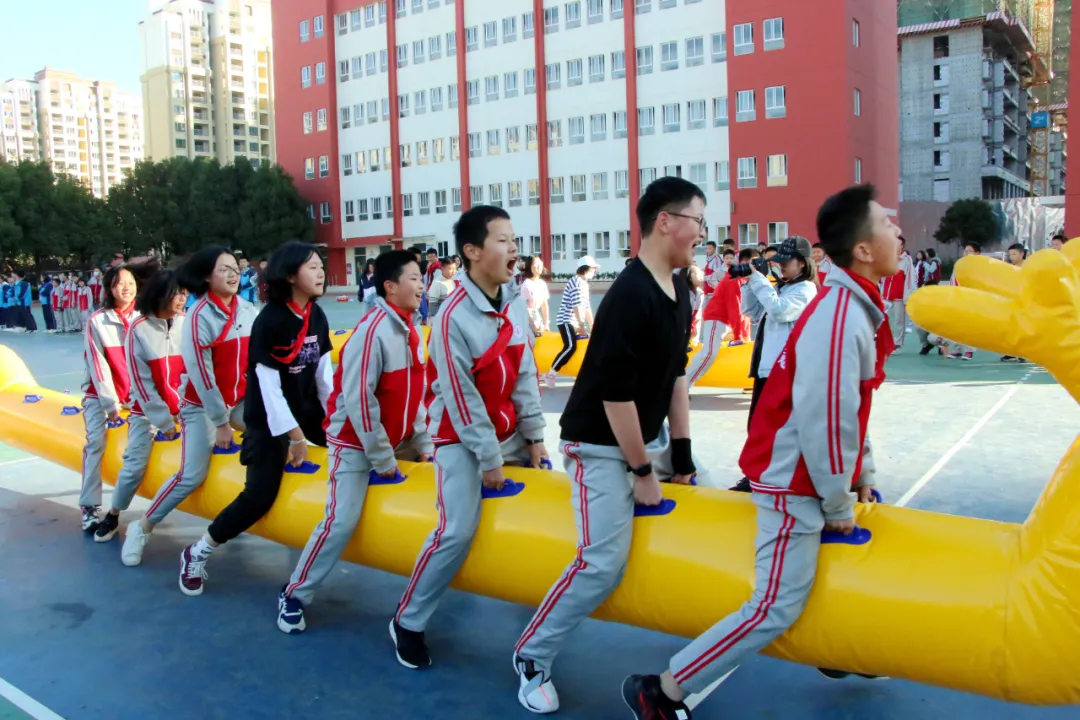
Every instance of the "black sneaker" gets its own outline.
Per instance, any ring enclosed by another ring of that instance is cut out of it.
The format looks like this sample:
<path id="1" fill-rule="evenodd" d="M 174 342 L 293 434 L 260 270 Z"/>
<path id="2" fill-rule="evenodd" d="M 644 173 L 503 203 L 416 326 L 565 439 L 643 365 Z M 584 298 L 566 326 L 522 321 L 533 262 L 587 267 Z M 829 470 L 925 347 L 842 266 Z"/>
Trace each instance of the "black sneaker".
<path id="1" fill-rule="evenodd" d="M 920 349 L 919 354 L 923 356 L 927 355 L 934 349 L 934 345 L 928 343 L 924 343 Z"/>
<path id="2" fill-rule="evenodd" d="M 84 532 L 95 532 L 101 521 L 99 506 L 81 506 L 81 527 Z"/>
<path id="3" fill-rule="evenodd" d="M 100 522 L 94 533 L 94 541 L 98 543 L 108 542 L 117 534 L 119 526 L 118 523 L 118 516 L 108 512 Z"/>
<path id="4" fill-rule="evenodd" d="M 622 694 L 624 702 L 638 720 L 692 720 L 691 710 L 682 702 L 676 702 L 667 697 L 662 690 L 659 675 L 631 675 L 624 680 L 622 686 Z"/>
<path id="5" fill-rule="evenodd" d="M 730 488 L 731 491 L 747 493 L 751 493 L 752 491 L 749 478 L 745 477 L 738 481 L 735 485 Z"/>
<path id="6" fill-rule="evenodd" d="M 854 675 L 861 678 L 869 680 L 885 680 L 890 679 L 886 676 L 882 676 L 859 673 L 853 673 L 823 668 L 817 668 L 818 672 L 825 677 L 834 680 L 841 680 Z"/>
<path id="7" fill-rule="evenodd" d="M 403 666 L 410 669 L 419 669 L 429 667 L 431 663 L 423 632 L 410 631 L 400 626 L 396 620 L 392 620 L 389 629 L 390 635 L 396 647 L 396 656 L 399 663 Z"/>

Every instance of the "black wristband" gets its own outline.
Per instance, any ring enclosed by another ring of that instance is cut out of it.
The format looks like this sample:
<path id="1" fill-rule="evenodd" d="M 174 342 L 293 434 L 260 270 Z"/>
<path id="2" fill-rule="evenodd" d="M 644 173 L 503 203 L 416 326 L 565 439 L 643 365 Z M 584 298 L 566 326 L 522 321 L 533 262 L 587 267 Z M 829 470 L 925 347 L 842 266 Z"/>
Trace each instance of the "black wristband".
<path id="1" fill-rule="evenodd" d="M 691 475 L 695 473 L 696 469 L 692 459 L 691 442 L 689 438 L 671 439 L 671 453 L 672 469 L 676 475 Z"/>
<path id="2" fill-rule="evenodd" d="M 653 470 L 651 463 L 646 463 L 638 467 L 634 467 L 628 466 L 627 470 L 637 477 L 644 478 L 652 474 Z"/>

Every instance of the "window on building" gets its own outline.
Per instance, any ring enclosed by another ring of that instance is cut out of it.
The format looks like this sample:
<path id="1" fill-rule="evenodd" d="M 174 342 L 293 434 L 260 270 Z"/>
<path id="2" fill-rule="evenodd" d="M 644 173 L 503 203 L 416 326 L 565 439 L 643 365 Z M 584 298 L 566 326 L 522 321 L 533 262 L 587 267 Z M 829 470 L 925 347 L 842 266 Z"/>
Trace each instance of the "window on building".
<path id="1" fill-rule="evenodd" d="M 626 230 L 620 230 L 617 235 L 618 239 L 617 252 L 619 257 L 624 258 L 628 258 L 630 255 L 630 232 Z"/>
<path id="2" fill-rule="evenodd" d="M 580 59 L 567 61 L 568 77 L 567 87 L 581 85 L 583 81 L 582 76 L 583 65 Z"/>
<path id="3" fill-rule="evenodd" d="M 689 67 L 704 65 L 704 37 L 697 37 L 695 38 L 690 38 L 685 41 L 686 47 L 686 66 Z"/>
<path id="4" fill-rule="evenodd" d="M 342 171 L 344 176 L 348 176 L 352 175 L 352 153 L 348 153 L 341 156 L 341 165 Z"/>
<path id="5" fill-rule="evenodd" d="M 349 29 L 349 18 L 347 13 L 341 13 L 337 18 L 338 35 L 344 35 L 348 33 Z"/>
<path id="6" fill-rule="evenodd" d="M 314 179 L 315 175 L 315 159 L 310 157 L 305 159 L 305 179 L 309 180 Z"/>
<path id="7" fill-rule="evenodd" d="M 636 52 L 637 72 L 640 75 L 652 73 L 653 67 L 653 49 L 650 45 L 646 47 L 637 48 Z"/>
<path id="8" fill-rule="evenodd" d="M 581 21 L 581 5 L 580 0 L 573 0 L 565 4 L 565 19 L 567 29 L 580 27 Z"/>
<path id="9" fill-rule="evenodd" d="M 536 124 L 528 124 L 526 127 L 526 150 L 533 150 L 537 149 L 538 143 L 538 129 Z"/>
<path id="10" fill-rule="evenodd" d="M 315 67 L 316 84 L 324 84 L 326 80 L 326 62 L 318 62 Z"/>
<path id="11" fill-rule="evenodd" d="M 509 98 L 516 97 L 518 93 L 518 71 L 512 71 L 504 74 L 504 97 Z"/>
<path id="12" fill-rule="evenodd" d="M 323 37 L 324 33 L 324 17 L 320 15 L 315 17 L 313 22 L 314 36 L 316 38 Z"/>
<path id="13" fill-rule="evenodd" d="M 780 118 L 786 116 L 786 86 L 774 86 L 772 87 L 767 87 L 765 93 L 765 116 L 767 119 L 772 118 Z"/>
<path id="14" fill-rule="evenodd" d="M 601 82 L 604 80 L 605 70 L 605 56 L 602 54 L 589 57 L 589 67 L 590 83 Z"/>
<path id="15" fill-rule="evenodd" d="M 303 115 L 303 128 L 304 134 L 309 134 L 313 132 L 313 116 L 311 112 L 305 112 Z"/>
<path id="16" fill-rule="evenodd" d="M 399 155 L 401 167 L 406 168 L 411 167 L 412 163 L 412 144 L 403 144 L 399 146 Z"/>
<path id="17" fill-rule="evenodd" d="M 327 118 L 327 110 L 324 108 L 320 108 L 317 113 L 317 131 L 326 131 L 328 123 Z"/>
<path id="18" fill-rule="evenodd" d="M 435 193 L 435 210 L 436 214 L 445 214 L 447 209 L 446 190 L 437 190 Z"/>
<path id="19" fill-rule="evenodd" d="M 534 19 L 532 11 L 522 14 L 522 39 L 528 39 L 534 37 Z"/>
<path id="20" fill-rule="evenodd" d="M 562 136 L 562 129 L 561 120 L 548 121 L 548 147 L 560 147 L 563 145 Z"/>
<path id="21" fill-rule="evenodd" d="M 479 31 L 477 26 L 474 26 L 466 28 L 465 32 L 466 52 L 479 50 Z"/>
<path id="22" fill-rule="evenodd" d="M 413 197 L 411 193 L 406 193 L 401 195 L 402 215 L 404 217 L 411 217 L 413 214 Z"/>
<path id="23" fill-rule="evenodd" d="M 518 152 L 520 149 L 520 128 L 517 126 L 506 128 L 506 152 L 509 153 Z"/>
<path id="24" fill-rule="evenodd" d="M 689 165 L 687 178 L 692 182 L 698 185 L 702 191 L 707 191 L 707 172 L 705 163 L 695 163 Z"/>
<path id="25" fill-rule="evenodd" d="M 573 249 L 573 258 L 578 259 L 582 258 L 589 253 L 588 246 L 587 233 L 575 233 L 572 235 Z"/>
<path id="26" fill-rule="evenodd" d="M 593 142 L 606 140 L 607 123 L 606 120 L 606 114 L 595 114 L 590 116 L 590 138 Z"/>
<path id="27" fill-rule="evenodd" d="M 627 114 L 625 110 L 622 110 L 613 112 L 613 139 L 617 139 L 626 138 L 628 133 L 627 118 Z"/>
<path id="28" fill-rule="evenodd" d="M 320 203 L 321 224 L 329 224 L 333 220 L 331 206 L 329 202 L 325 201 Z"/>
<path id="29" fill-rule="evenodd" d="M 603 0 L 587 0 L 587 17 L 589 23 L 599 22 L 603 20 Z"/>
<path id="30" fill-rule="evenodd" d="M 722 161 L 714 163 L 715 183 L 715 189 L 719 191 L 728 190 L 730 186 L 730 170 L 728 161 Z"/>
<path id="31" fill-rule="evenodd" d="M 584 117 L 575 117 L 569 119 L 568 123 L 569 137 L 569 144 L 580 144 L 584 143 Z"/>
<path id="32" fill-rule="evenodd" d="M 300 42 L 304 43 L 310 41 L 309 20 L 302 20 L 299 24 L 299 30 Z"/>
<path id="33" fill-rule="evenodd" d="M 861 158 L 855 158 L 855 184 L 862 184 L 862 162 Z"/>
<path id="34" fill-rule="evenodd" d="M 736 122 L 754 121 L 756 118 L 755 90 L 745 90 L 737 92 Z"/>
<path id="35" fill-rule="evenodd" d="M 487 155 L 497 155 L 501 153 L 501 134 L 500 130 L 487 130 Z"/>
<path id="36" fill-rule="evenodd" d="M 625 77 L 625 51 L 617 51 L 612 53 L 611 54 L 611 61 L 612 71 L 611 76 L 613 80 L 623 78 Z"/>
<path id="37" fill-rule="evenodd" d="M 398 95 L 398 103 L 399 117 L 405 118 L 409 116 L 409 111 L 410 103 L 407 95 Z"/>
<path id="38" fill-rule="evenodd" d="M 552 258 L 554 260 L 564 260 L 566 257 L 566 241 L 565 234 L 551 234 Z"/>
<path id="39" fill-rule="evenodd" d="M 615 198 L 626 198 L 629 193 L 629 170 L 619 170 L 615 172 Z"/>
<path id="40" fill-rule="evenodd" d="M 768 225 L 768 241 L 769 245 L 775 245 L 779 244 L 788 237 L 788 222 L 770 222 Z"/>
<path id="41" fill-rule="evenodd" d="M 767 186 L 785 186 L 788 184 L 787 173 L 787 157 L 785 154 L 767 155 Z"/>
<path id="42" fill-rule="evenodd" d="M 726 60 L 726 32 L 711 34 L 711 50 L 712 62 L 722 62 Z"/>
<path id="43" fill-rule="evenodd" d="M 560 177 L 549 178 L 549 190 L 550 202 L 555 203 L 559 203 L 564 202 L 564 178 Z"/>
<path id="44" fill-rule="evenodd" d="M 502 24 L 503 43 L 512 42 L 516 40 L 517 30 L 517 20 L 516 15 L 503 19 Z"/>
<path id="45" fill-rule="evenodd" d="M 737 188 L 757 188 L 757 166 L 756 157 L 749 157 L 747 158 L 739 158 L 737 165 L 738 171 Z"/>
<path id="46" fill-rule="evenodd" d="M 950 179 L 936 179 L 933 181 L 932 194 L 932 200 L 939 202 L 948 202 L 951 200 L 950 193 Z"/>
<path id="47" fill-rule="evenodd" d="M 663 113 L 663 132 L 678 132 L 681 128 L 681 116 L 679 103 L 673 103 L 671 104 L 665 104 L 662 109 Z"/>
<path id="48" fill-rule="evenodd" d="M 782 17 L 763 20 L 763 48 L 765 51 L 781 49 L 784 47 L 784 30 Z"/>
<path id="49" fill-rule="evenodd" d="M 451 57 L 456 56 L 457 50 L 456 35 L 456 31 L 451 31 L 446 33 L 446 56 Z"/>
<path id="50" fill-rule="evenodd" d="M 735 25 L 734 30 L 734 39 L 733 43 L 734 49 L 735 56 L 753 53 L 754 49 L 753 40 L 753 25 L 750 23 Z"/>
<path id="51" fill-rule="evenodd" d="M 311 66 L 305 66 L 301 68 L 301 72 L 302 88 L 309 88 L 311 85 Z"/>
<path id="52" fill-rule="evenodd" d="M 558 31 L 559 27 L 559 10 L 557 6 L 553 7 L 544 8 L 544 17 L 545 33 L 553 33 Z"/>
<path id="53" fill-rule="evenodd" d="M 856 87 L 853 94 L 853 103 L 854 115 L 859 116 L 861 115 L 861 94 L 860 90 Z"/>
<path id="54" fill-rule="evenodd" d="M 490 76 L 485 79 L 485 96 L 487 101 L 497 101 L 499 98 L 499 80 L 498 76 Z"/>
<path id="55" fill-rule="evenodd" d="M 687 103 L 688 115 L 688 121 L 687 126 L 689 130 L 701 129 L 705 128 L 706 122 L 706 104 L 705 100 L 692 100 Z"/>
<path id="56" fill-rule="evenodd" d="M 355 202 L 350 200 L 345 202 L 344 208 L 345 222 L 355 222 Z"/>
<path id="57" fill-rule="evenodd" d="M 949 35 L 943 35 L 933 37 L 933 59 L 949 58 Z"/>
<path id="58" fill-rule="evenodd" d="M 531 68 L 524 71 L 524 83 L 525 87 L 524 90 L 525 94 L 534 94 L 536 91 L 536 70 Z"/>
<path id="59" fill-rule="evenodd" d="M 592 200 L 604 200 L 608 199 L 608 172 L 592 173 Z"/>
<path id="60" fill-rule="evenodd" d="M 371 199 L 371 220 L 378 220 L 382 218 L 382 199 L 378 197 Z"/>
<path id="61" fill-rule="evenodd" d="M 501 183 L 493 183 L 489 185 L 488 190 L 489 194 L 488 203 L 489 204 L 495 207 L 503 207 L 503 184 Z"/>
<path id="62" fill-rule="evenodd" d="M 651 107 L 638 109 L 638 117 L 639 135 L 649 135 L 655 133 L 655 109 Z"/>
<path id="63" fill-rule="evenodd" d="M 320 177 L 327 177 L 329 174 L 329 160 L 328 156 L 324 155 L 319 157 L 319 173 Z"/>
<path id="64" fill-rule="evenodd" d="M 557 63 L 547 64 L 545 69 L 546 75 L 546 86 L 549 91 L 561 87 L 561 64 L 556 62 Z"/>
<path id="65" fill-rule="evenodd" d="M 728 120 L 727 97 L 718 97 L 713 99 L 713 123 L 714 127 L 725 126 L 728 124 Z"/>
<path id="66" fill-rule="evenodd" d="M 508 184 L 508 205 L 511 207 L 520 207 L 522 204 L 522 183 L 519 181 L 510 181 Z"/>
<path id="67" fill-rule="evenodd" d="M 751 247 L 756 247 L 758 243 L 758 225 L 755 223 L 741 224 L 738 227 L 738 238 L 740 248 Z"/>
<path id="68" fill-rule="evenodd" d="M 860 33 L 860 24 L 858 20 L 854 19 L 852 21 L 852 42 L 854 47 L 860 47 L 861 42 Z"/>
<path id="69" fill-rule="evenodd" d="M 666 42 L 661 44 L 661 71 L 677 70 L 679 66 L 678 44 L 675 42 Z"/>
<path id="70" fill-rule="evenodd" d="M 489 21 L 484 24 L 484 41 L 485 47 L 495 47 L 498 43 L 498 21 Z"/>

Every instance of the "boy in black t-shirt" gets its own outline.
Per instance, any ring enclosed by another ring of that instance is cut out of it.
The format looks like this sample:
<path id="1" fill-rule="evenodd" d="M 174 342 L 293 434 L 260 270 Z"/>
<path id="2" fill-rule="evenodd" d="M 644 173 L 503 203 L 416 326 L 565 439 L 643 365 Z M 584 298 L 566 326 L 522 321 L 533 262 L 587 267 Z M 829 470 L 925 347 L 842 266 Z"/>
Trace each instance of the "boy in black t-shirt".
<path id="1" fill-rule="evenodd" d="M 577 556 L 549 592 L 516 646 L 515 665 L 521 678 L 518 700 L 532 712 L 545 713 L 558 709 L 558 698 L 550 677 L 554 657 L 566 635 L 599 606 L 621 581 L 630 550 L 635 502 L 653 507 L 663 502 L 658 475 L 686 485 L 695 471 L 690 449 L 688 384 L 685 373 L 692 315 L 689 294 L 674 281 L 673 272 L 694 262 L 694 248 L 704 239 L 704 195 L 697 186 L 681 178 L 666 177 L 652 183 L 636 206 L 643 238 L 639 256 L 622 271 L 602 301 L 580 371 L 561 419 L 564 466 L 573 481 L 571 496 L 579 537 Z M 670 433 L 663 423 L 669 419 Z"/>
<path id="2" fill-rule="evenodd" d="M 327 445 L 323 424 L 333 379 L 328 321 L 315 299 L 323 294 L 325 277 L 322 260 L 313 244 L 292 241 L 281 246 L 271 257 L 266 274 L 270 301 L 253 323 L 249 344 L 243 442 L 239 461 L 247 467 L 244 491 L 216 517 L 201 540 L 188 548 L 194 554 L 208 555 L 213 549 L 243 533 L 268 512 L 275 501 L 286 465 L 300 467 L 306 459 L 308 441 L 321 446 Z"/>

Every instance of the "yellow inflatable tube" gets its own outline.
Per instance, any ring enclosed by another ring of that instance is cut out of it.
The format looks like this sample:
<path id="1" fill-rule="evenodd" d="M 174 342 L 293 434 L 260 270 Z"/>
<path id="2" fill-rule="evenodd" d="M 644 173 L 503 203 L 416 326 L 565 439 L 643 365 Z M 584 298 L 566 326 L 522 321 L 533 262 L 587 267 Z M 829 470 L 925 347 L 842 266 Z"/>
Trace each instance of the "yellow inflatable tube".
<path id="1" fill-rule="evenodd" d="M 748 377 L 753 346 L 751 341 L 740 346 L 730 347 L 726 345 L 720 350 L 714 363 L 709 370 L 695 385 L 703 387 L 742 389 L 752 388 L 752 379 Z M 539 371 L 544 374 L 549 371 L 556 357 L 562 348 L 562 342 L 558 333 L 548 332 L 537 339 L 534 352 Z M 588 341 L 581 340 L 573 357 L 560 371 L 561 376 L 577 377 Z M 352 329 L 332 331 L 331 336 L 333 347 L 332 360 L 336 364 L 339 360 L 340 350 L 352 333 Z M 425 342 L 430 332 L 430 327 L 423 327 Z M 700 346 L 692 349 L 692 355 L 703 350 Z"/>
<path id="2" fill-rule="evenodd" d="M 1029 518 L 1022 526 L 879 505 L 858 506 L 857 522 L 873 533 L 865 545 L 825 545 L 820 553 L 818 578 L 802 618 L 765 652 L 794 662 L 906 679 L 1013 701 L 1044 705 L 1080 703 L 1080 513 L 1080 442 L 1072 447 Z M 669 515 L 636 519 L 629 566 L 623 582 L 594 616 L 686 637 L 698 635 L 749 598 L 753 581 L 754 512 L 748 497 L 726 491 L 688 487 L 667 487 L 664 494 L 677 502 Z M 922 289 L 912 298 L 912 313 L 922 325 L 963 342 L 1009 350 L 1044 363 L 1075 395 L 1080 385 L 1080 280 L 1063 255 L 1038 254 L 1025 266 L 1018 295 L 1010 299 L 967 287 Z M 536 606 L 575 553 L 576 536 L 565 475 L 511 468 L 507 476 L 526 485 L 516 497 L 485 500 L 482 519 L 470 556 L 454 583 L 461 590 Z M 405 483 L 371 488 L 361 524 L 345 552 L 346 560 L 403 575 L 410 573 L 418 550 L 437 519 L 431 466 L 404 465 Z M 76 470 L 84 438 L 81 418 L 61 413 L 72 398 L 38 387 L 23 363 L 8 349 L 0 346 L 0 440 Z M 287 475 L 274 508 L 251 532 L 299 548 L 323 515 L 326 476 L 323 467 L 316 475 Z M 240 492 L 245 474 L 234 456 L 214 456 L 207 483 L 180 507 L 189 512 L 211 518 Z M 151 496 L 179 464 L 179 443 L 158 444 L 140 494 Z M 111 484 L 116 476 L 126 435 L 119 429 L 110 431 L 103 473 Z M 1020 322 L 1024 330 L 1009 334 L 1001 329 L 1009 322 Z M 315 449 L 311 459 L 325 467 L 325 452 Z M 962 314 L 969 323 L 954 323 L 954 313 Z"/>

